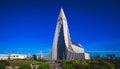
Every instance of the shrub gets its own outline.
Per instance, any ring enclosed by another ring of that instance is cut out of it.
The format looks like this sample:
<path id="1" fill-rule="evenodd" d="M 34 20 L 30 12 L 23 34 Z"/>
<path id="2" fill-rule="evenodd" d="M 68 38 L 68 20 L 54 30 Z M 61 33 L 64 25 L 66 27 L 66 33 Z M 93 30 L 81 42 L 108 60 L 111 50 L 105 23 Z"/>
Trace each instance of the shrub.
<path id="1" fill-rule="evenodd" d="M 21 65 L 19 69 L 31 69 L 29 64 L 24 64 L 26 65 Z"/>
<path id="2" fill-rule="evenodd" d="M 63 64 L 63 65 L 62 69 L 73 69 L 73 68 L 72 64 Z"/>
<path id="3" fill-rule="evenodd" d="M 8 63 L 10 62 L 3 60 L 1 60 L 0 63 L 0 69 L 5 69 L 5 66 L 10 64 Z"/>
<path id="4" fill-rule="evenodd" d="M 97 60 L 93 59 L 91 60 L 68 60 L 60 61 L 60 62 L 62 65 L 63 69 L 115 69 L 115 67 L 113 63 L 106 61 L 108 60 L 102 60 L 104 59 L 100 60 Z"/>
<path id="5" fill-rule="evenodd" d="M 5 69 L 5 64 L 4 63 L 0 63 L 0 69 Z"/>

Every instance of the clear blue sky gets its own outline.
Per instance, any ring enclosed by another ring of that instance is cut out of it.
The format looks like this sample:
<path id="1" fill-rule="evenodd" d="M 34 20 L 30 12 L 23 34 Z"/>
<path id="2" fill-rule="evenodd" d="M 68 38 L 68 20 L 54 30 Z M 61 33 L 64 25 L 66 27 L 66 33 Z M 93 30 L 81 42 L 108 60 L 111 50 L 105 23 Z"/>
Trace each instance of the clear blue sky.
<path id="1" fill-rule="evenodd" d="M 16 52 L 23 53 L 35 53 L 35 54 L 39 52 L 39 50 L 42 50 L 44 54 L 48 54 L 50 52 L 52 45 L 55 29 L 57 20 L 61 6 L 63 7 L 65 14 L 67 18 L 69 28 L 71 39 L 75 42 L 82 44 L 86 51 L 120 51 L 120 1 L 118 0 L 0 0 L 0 53 Z"/>

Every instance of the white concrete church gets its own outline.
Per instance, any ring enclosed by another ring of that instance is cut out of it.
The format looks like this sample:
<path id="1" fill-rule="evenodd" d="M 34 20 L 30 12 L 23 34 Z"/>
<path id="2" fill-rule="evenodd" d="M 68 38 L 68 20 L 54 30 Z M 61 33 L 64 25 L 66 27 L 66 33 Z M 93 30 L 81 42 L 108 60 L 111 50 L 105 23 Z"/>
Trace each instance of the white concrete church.
<path id="1" fill-rule="evenodd" d="M 52 49 L 50 53 L 46 58 L 48 60 L 62 60 L 66 59 L 67 60 L 82 59 L 90 59 L 90 55 L 84 51 L 84 47 L 83 49 L 82 45 L 75 43 L 71 41 L 70 35 L 67 23 L 67 21 L 66 17 L 62 8 L 61 7 L 60 13 L 58 17 L 58 19 L 56 29 L 54 38 L 53 43 Z"/>

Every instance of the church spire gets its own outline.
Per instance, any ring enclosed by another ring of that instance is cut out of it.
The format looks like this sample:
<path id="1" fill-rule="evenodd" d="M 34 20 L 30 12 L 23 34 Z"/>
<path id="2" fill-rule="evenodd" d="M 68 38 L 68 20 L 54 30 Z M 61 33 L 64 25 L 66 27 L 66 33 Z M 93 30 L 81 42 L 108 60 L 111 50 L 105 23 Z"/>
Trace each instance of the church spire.
<path id="1" fill-rule="evenodd" d="M 61 8 L 58 19 L 58 21 L 61 20 L 66 20 L 66 17 L 64 13 L 63 8 Z"/>
<path id="2" fill-rule="evenodd" d="M 50 54 L 48 56 L 49 59 L 52 60 L 65 59 L 69 59 L 67 60 L 71 59 L 69 60 L 74 59 L 79 59 L 77 58 L 81 59 L 88 58 L 89 60 L 89 55 L 88 53 L 86 57 L 86 53 L 84 52 L 84 48 L 83 47 L 79 47 L 79 45 L 75 43 L 74 44 L 71 40 L 69 31 L 66 18 L 64 13 L 63 8 L 61 8 L 58 18 L 58 19 L 55 32 L 53 43 L 52 50 Z"/>

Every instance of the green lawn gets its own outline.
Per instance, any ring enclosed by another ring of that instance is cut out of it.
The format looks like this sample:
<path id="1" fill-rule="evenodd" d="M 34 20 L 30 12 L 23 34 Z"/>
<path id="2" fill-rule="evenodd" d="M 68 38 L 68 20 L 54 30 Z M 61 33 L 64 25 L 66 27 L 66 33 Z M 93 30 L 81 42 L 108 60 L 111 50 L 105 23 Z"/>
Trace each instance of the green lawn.
<path id="1" fill-rule="evenodd" d="M 12 61 L 0 61 L 0 69 L 4 69 L 6 65 L 7 66 L 20 66 L 20 69 L 30 69 L 30 64 L 35 64 L 40 65 L 40 69 L 49 69 L 49 63 L 47 62 L 38 61 L 32 60 L 16 60 Z"/>

